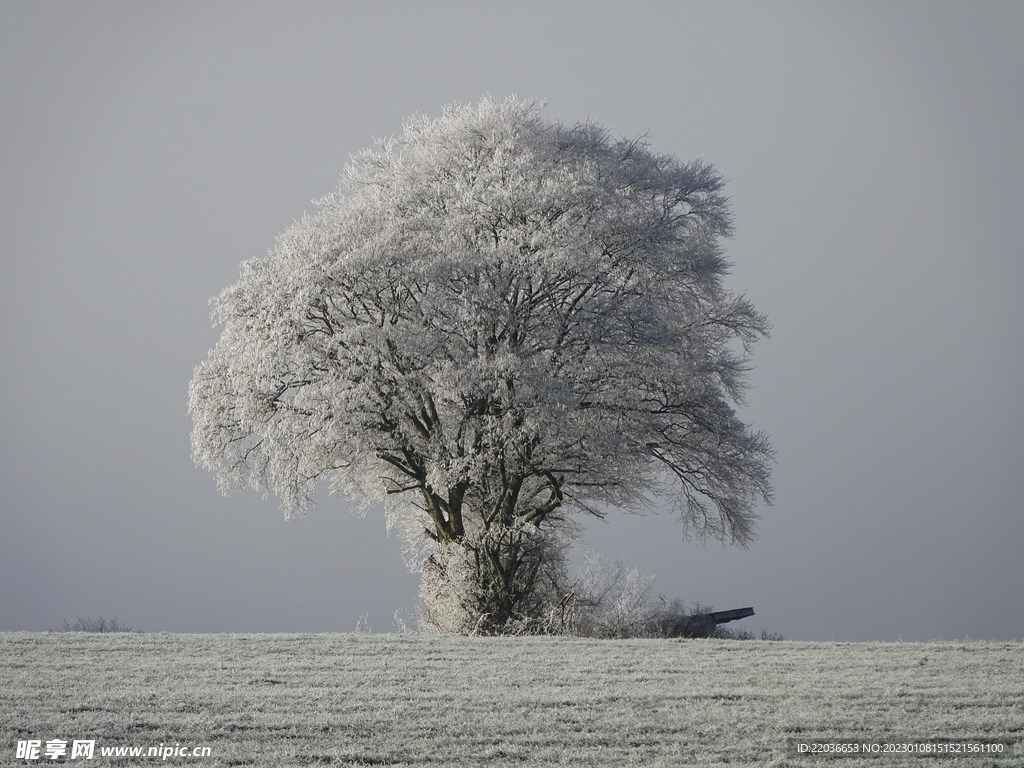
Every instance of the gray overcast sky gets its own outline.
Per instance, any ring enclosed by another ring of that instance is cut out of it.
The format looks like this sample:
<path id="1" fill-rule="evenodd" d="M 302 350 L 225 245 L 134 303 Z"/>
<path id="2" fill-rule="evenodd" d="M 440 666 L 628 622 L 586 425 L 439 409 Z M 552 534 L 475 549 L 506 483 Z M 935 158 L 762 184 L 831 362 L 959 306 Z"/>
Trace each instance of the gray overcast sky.
<path id="1" fill-rule="evenodd" d="M 307 518 L 285 523 L 276 503 L 248 490 L 220 497 L 213 476 L 191 464 L 187 381 L 218 335 L 208 319 L 208 298 L 237 279 L 239 261 L 264 254 L 276 235 L 334 187 L 349 154 L 401 129 L 402 118 L 488 93 L 545 99 L 545 116 L 570 122 L 589 115 L 626 137 L 648 132 L 655 150 L 710 160 L 728 179 L 737 224 L 731 284 L 773 320 L 773 338 L 758 345 L 746 418 L 770 432 L 778 449 L 775 506 L 762 510 L 759 541 L 748 551 L 685 542 L 669 517 L 615 515 L 592 528 L 585 544 L 659 576 L 656 589 L 723 609 L 753 605 L 758 615 L 744 625 L 807 640 L 1024 639 L 1023 380 L 1024 368 L 1024 4 L 919 2 L 239 3 L 34 3 L 0 2 L 0 462 L 0 630 L 42 630 L 86 614 L 118 617 L 148 631 L 351 631 L 365 612 L 376 630 L 391 630 L 394 610 L 414 603 L 418 580 L 403 569 L 380 514 L 355 519 L 345 501 L 323 497 Z"/>

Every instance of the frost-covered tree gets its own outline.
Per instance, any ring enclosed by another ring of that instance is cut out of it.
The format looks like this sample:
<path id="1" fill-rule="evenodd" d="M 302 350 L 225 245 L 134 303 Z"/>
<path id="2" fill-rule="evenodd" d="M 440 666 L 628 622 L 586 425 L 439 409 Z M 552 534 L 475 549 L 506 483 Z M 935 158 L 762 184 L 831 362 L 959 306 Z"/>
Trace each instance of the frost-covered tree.
<path id="1" fill-rule="evenodd" d="M 196 370 L 190 388 L 194 459 L 215 472 L 223 490 L 246 483 L 279 496 L 286 514 L 303 513 L 318 482 L 366 508 L 385 498 L 388 522 L 404 531 L 423 576 L 428 605 L 445 631 L 497 631 L 550 609 L 563 568 L 559 538 L 573 534 L 574 515 L 672 505 L 690 533 L 745 545 L 753 536 L 757 498 L 770 502 L 770 443 L 737 418 L 751 344 L 767 330 L 767 320 L 746 300 L 722 287 L 728 266 L 720 244 L 732 227 L 722 178 L 709 164 L 653 153 L 643 140 L 616 140 L 591 120 L 569 126 L 544 120 L 533 103 L 485 98 L 476 106 L 452 106 L 439 119 L 412 118 L 398 137 L 352 156 L 339 189 L 281 235 L 267 259 L 244 262 L 240 280 L 213 300 L 213 318 L 224 327 L 220 341 Z"/>

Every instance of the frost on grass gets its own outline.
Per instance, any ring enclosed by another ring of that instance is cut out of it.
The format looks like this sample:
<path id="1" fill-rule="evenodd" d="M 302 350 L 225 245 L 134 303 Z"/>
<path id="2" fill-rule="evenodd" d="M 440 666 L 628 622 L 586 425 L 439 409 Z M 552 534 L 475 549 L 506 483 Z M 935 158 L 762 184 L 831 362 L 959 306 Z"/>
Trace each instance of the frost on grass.
<path id="1" fill-rule="evenodd" d="M 394 766 L 595 766 L 814 766 L 822 762 L 793 760 L 785 753 L 788 738 L 841 737 L 864 739 L 990 738 L 1024 742 L 1024 643 L 907 643 L 889 644 L 628 640 L 613 643 L 569 638 L 442 637 L 419 635 L 209 635 L 53 633 L 0 635 L 0 729 L 12 739 L 86 738 L 117 745 L 173 743 L 210 745 L 213 753 L 203 766 L 389 765 Z M 893 756 L 883 763 L 892 768 L 947 763 Z M 969 765 L 1021 768 L 1024 757 L 1016 758 Z M 843 758 L 842 768 L 884 764 Z"/>
<path id="2" fill-rule="evenodd" d="M 752 344 L 768 331 L 768 322 L 747 299 L 725 290 L 722 240 L 732 232 L 723 179 L 710 164 L 655 153 L 641 140 L 616 139 L 593 120 L 570 125 L 545 121 L 531 102 L 484 100 L 474 106 L 452 106 L 439 118 L 413 117 L 399 137 L 354 155 L 339 189 L 280 236 L 268 259 L 245 262 L 240 280 L 215 299 L 212 317 L 224 327 L 219 342 L 195 372 L 190 388 L 193 457 L 214 472 L 223 490 L 247 484 L 278 495 L 287 514 L 302 514 L 319 482 L 367 509 L 383 499 L 388 523 L 404 534 L 411 566 L 423 572 L 425 594 L 445 631 L 499 633 L 547 621 L 566 596 L 565 584 L 552 586 L 579 515 L 672 506 L 690 533 L 745 545 L 754 537 L 757 501 L 770 501 L 770 441 L 738 418 Z"/>

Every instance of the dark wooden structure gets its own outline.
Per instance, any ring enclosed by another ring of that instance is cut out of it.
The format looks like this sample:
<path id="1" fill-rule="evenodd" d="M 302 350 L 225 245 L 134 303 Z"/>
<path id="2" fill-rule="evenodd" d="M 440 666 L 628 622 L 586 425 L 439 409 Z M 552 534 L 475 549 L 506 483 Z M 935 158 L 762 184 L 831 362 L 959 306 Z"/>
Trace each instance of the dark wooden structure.
<path id="1" fill-rule="evenodd" d="M 664 637 L 701 638 L 714 637 L 718 625 L 755 615 L 752 606 L 724 611 L 710 612 L 705 612 L 689 615 L 677 614 L 669 617 L 657 626 L 656 635 Z"/>
<path id="2" fill-rule="evenodd" d="M 755 615 L 752 607 L 742 608 L 708 613 L 709 618 L 717 625 L 726 623 Z"/>

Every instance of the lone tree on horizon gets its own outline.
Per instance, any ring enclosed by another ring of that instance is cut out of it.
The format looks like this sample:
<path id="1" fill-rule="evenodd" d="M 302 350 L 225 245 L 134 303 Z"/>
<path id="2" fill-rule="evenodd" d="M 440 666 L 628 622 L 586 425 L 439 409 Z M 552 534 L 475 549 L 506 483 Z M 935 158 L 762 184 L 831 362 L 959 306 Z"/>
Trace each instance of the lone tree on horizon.
<path id="1" fill-rule="evenodd" d="M 751 343 L 767 333 L 768 321 L 745 299 L 722 287 L 728 267 L 720 243 L 732 230 L 722 179 L 710 164 L 653 153 L 643 140 L 616 140 L 591 120 L 568 126 L 543 120 L 533 102 L 484 100 L 474 106 L 449 106 L 440 118 L 413 117 L 400 137 L 353 155 L 340 189 L 280 235 L 268 258 L 244 262 L 240 280 L 214 299 L 212 314 L 223 334 L 189 384 L 195 462 L 216 472 L 222 490 L 246 484 L 277 494 L 287 515 L 303 513 L 318 482 L 366 507 L 385 499 L 386 518 L 403 532 L 412 564 L 421 570 L 429 618 L 441 631 L 498 633 L 528 624 L 556 604 L 564 581 L 564 546 L 576 529 L 574 514 L 604 515 L 611 508 L 636 511 L 669 501 L 690 534 L 745 546 L 753 539 L 757 499 L 771 503 L 770 442 L 738 419 Z"/>

